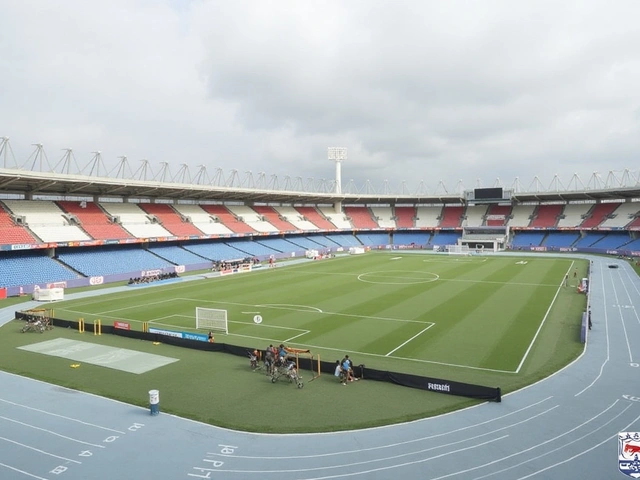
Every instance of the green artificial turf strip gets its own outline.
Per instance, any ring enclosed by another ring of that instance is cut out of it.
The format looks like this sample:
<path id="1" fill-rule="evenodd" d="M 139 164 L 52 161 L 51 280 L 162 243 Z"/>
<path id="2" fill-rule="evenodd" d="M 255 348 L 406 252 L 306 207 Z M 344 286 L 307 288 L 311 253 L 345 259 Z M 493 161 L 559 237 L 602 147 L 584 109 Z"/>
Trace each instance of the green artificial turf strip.
<path id="1" fill-rule="evenodd" d="M 579 341 L 580 313 L 584 310 L 585 296 L 568 287 L 560 289 L 552 311 L 519 373 L 515 372 L 572 260 L 530 256 L 487 259 L 382 254 L 324 261 L 230 277 L 139 289 L 53 305 L 57 315 L 76 320 L 80 314 L 88 322 L 100 317 L 105 324 L 117 319 L 129 321 L 139 329 L 143 320 L 171 326 L 177 330 L 193 329 L 195 305 L 229 309 L 231 336 L 217 335 L 217 340 L 262 349 L 271 341 L 280 341 L 309 330 L 289 344 L 313 345 L 312 352 L 331 362 L 349 351 L 357 364 L 366 363 L 366 367 L 410 373 L 489 386 L 500 386 L 505 393 L 547 376 L 575 358 L 584 348 Z M 267 376 L 249 370 L 247 359 L 220 353 L 201 352 L 110 336 L 92 336 L 65 329 L 39 334 L 20 334 L 18 321 L 2 327 L 0 365 L 2 369 L 144 406 L 150 388 L 161 391 L 161 409 L 187 417 L 235 429 L 276 432 L 329 431 L 385 424 L 433 415 L 473 404 L 472 400 L 366 380 L 343 386 L 327 373 L 309 383 L 310 372 L 303 372 L 306 386 L 301 390 L 281 379 L 273 385 Z M 138 376 L 88 364 L 71 370 L 69 361 L 14 349 L 18 345 L 61 335 L 180 358 L 178 362 Z M 274 395 L 290 403 L 292 408 L 275 409 L 269 400 Z M 266 320 L 259 327 L 252 322 L 253 312 L 259 310 Z M 579 278 L 585 275 L 586 262 L 578 260 Z M 385 355 L 416 335 L 414 339 L 389 356 Z M 345 410 L 335 407 L 346 402 L 353 407 Z M 439 275 L 438 282 L 427 281 Z"/>

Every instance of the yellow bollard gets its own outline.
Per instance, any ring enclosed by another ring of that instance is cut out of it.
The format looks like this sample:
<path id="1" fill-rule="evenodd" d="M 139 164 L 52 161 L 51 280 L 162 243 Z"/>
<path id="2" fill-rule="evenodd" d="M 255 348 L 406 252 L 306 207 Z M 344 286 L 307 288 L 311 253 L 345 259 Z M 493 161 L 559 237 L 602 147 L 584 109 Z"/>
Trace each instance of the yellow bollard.
<path id="1" fill-rule="evenodd" d="M 99 319 L 95 320 L 94 321 L 93 323 L 94 327 L 94 335 L 101 335 L 101 320 Z"/>
<path id="2" fill-rule="evenodd" d="M 79 318 L 78 321 L 78 327 L 79 333 L 84 333 L 85 329 L 85 325 L 84 320 L 83 318 Z"/>

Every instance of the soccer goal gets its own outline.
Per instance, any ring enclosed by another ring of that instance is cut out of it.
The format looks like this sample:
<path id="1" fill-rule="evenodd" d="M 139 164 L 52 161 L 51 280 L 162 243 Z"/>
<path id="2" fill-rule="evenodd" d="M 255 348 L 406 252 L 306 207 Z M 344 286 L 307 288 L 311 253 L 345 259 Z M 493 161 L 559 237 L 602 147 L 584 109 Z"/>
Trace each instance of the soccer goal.
<path id="1" fill-rule="evenodd" d="M 204 329 L 212 331 L 223 332 L 228 335 L 227 310 L 196 307 L 196 329 Z"/>
<path id="2" fill-rule="evenodd" d="M 447 245 L 447 253 L 451 254 L 452 255 L 470 255 L 470 250 L 468 245 L 464 245 L 456 244 L 454 245 Z"/>

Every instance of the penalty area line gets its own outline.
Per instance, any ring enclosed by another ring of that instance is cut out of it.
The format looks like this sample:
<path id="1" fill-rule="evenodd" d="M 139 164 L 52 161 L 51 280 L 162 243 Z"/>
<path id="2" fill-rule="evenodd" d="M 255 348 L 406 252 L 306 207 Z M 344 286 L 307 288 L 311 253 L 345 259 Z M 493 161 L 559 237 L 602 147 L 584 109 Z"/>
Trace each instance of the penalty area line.
<path id="1" fill-rule="evenodd" d="M 386 354 L 385 357 L 389 356 L 416 338 L 429 329 L 434 325 L 432 322 L 431 324 L 407 340 L 397 347 Z"/>
<path id="2" fill-rule="evenodd" d="M 299 334 L 289 338 L 285 340 L 284 339 L 284 343 L 287 343 L 297 338 L 307 334 L 311 332 L 308 330 L 306 330 Z"/>

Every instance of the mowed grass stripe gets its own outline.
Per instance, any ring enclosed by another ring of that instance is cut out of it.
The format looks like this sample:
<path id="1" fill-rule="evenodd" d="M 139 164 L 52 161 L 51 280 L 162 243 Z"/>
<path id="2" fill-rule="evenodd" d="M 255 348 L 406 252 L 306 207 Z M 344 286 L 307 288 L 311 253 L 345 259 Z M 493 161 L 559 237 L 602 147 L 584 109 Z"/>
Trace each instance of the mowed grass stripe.
<path id="1" fill-rule="evenodd" d="M 536 308 L 547 309 L 548 301 L 535 302 L 539 289 L 517 285 L 556 282 L 563 277 L 560 270 L 539 275 L 532 262 L 519 266 L 515 257 L 469 258 L 473 261 L 441 256 L 439 262 L 424 261 L 425 255 L 408 255 L 393 261 L 386 254 L 373 254 L 305 264 L 288 268 L 267 269 L 251 274 L 168 285 L 158 289 L 144 289 L 97 301 L 94 306 L 111 317 L 126 320 L 149 321 L 183 330 L 195 329 L 194 306 L 228 309 L 231 335 L 225 341 L 241 344 L 250 336 L 255 347 L 264 348 L 259 342 L 291 340 L 292 345 L 313 345 L 318 349 L 354 351 L 384 356 L 412 338 L 392 355 L 398 357 L 500 370 L 512 368 L 513 355 L 504 356 L 505 343 L 516 353 L 525 350 L 535 329 L 533 321 L 525 323 L 532 329 L 510 325 L 525 314 L 537 314 Z M 264 318 L 263 328 L 256 328 L 252 323 L 253 312 L 259 312 Z M 557 260 L 535 259 L 542 265 L 555 265 Z M 434 327 L 413 338 L 430 323 L 435 322 Z M 320 309 L 323 313 L 313 312 L 310 308 Z"/>

